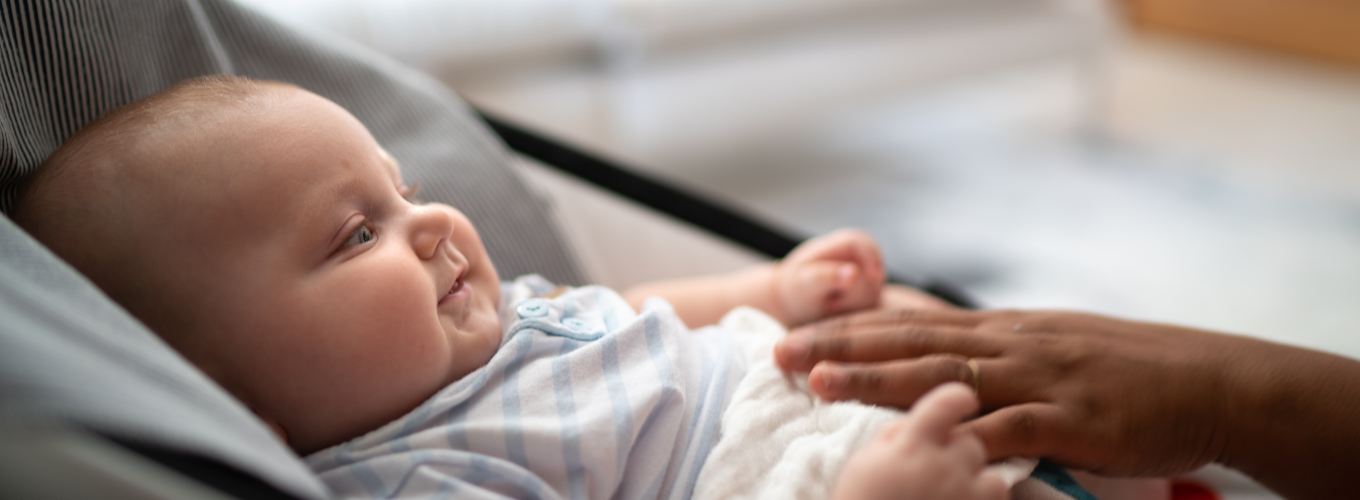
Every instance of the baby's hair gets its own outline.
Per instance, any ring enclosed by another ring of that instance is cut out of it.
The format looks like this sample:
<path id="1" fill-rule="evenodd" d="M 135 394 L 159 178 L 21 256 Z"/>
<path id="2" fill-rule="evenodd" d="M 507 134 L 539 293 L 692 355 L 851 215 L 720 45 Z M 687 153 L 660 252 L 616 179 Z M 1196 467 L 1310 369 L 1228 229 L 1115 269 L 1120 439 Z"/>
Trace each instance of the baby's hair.
<path id="1" fill-rule="evenodd" d="M 184 80 L 162 91 L 109 112 L 92 121 L 63 143 L 25 182 L 16 199 L 10 215 L 23 227 L 48 210 L 59 210 L 51 205 L 64 195 L 78 194 L 62 192 L 62 180 L 99 160 L 122 155 L 141 137 L 171 127 L 188 125 L 225 105 L 247 108 L 271 90 L 293 86 L 286 83 L 256 80 L 230 75 L 211 75 Z"/>
<path id="2" fill-rule="evenodd" d="M 197 165 L 181 165 L 159 155 L 182 146 L 196 148 L 197 130 L 210 129 L 238 114 L 268 113 L 275 94 L 294 86 L 224 75 L 193 78 L 101 116 L 72 136 L 27 179 L 10 213 L 12 220 L 164 337 L 186 331 L 193 317 L 185 307 L 166 307 L 167 300 L 155 285 L 161 277 L 152 264 L 141 260 L 142 237 L 154 228 L 158 214 L 145 213 L 135 206 L 156 184 L 144 180 L 173 174 L 160 169 L 189 170 Z"/>

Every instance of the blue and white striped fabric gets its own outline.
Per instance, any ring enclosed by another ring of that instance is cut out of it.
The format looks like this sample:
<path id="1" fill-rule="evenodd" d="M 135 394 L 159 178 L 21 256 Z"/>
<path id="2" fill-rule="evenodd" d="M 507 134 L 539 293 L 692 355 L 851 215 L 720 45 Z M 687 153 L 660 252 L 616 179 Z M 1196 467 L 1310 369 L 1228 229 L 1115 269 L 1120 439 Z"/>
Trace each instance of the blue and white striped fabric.
<path id="1" fill-rule="evenodd" d="M 505 333 L 502 346 L 487 365 L 451 385 L 402 418 L 364 436 L 307 457 L 306 461 L 339 498 L 545 498 L 688 499 L 707 455 L 718 439 L 722 413 L 747 367 L 729 337 L 714 327 L 690 332 L 665 301 L 653 299 L 637 314 L 617 293 L 602 287 L 579 287 L 554 298 L 544 297 L 555 287 L 539 276 L 526 276 L 503 286 L 501 317 Z"/>

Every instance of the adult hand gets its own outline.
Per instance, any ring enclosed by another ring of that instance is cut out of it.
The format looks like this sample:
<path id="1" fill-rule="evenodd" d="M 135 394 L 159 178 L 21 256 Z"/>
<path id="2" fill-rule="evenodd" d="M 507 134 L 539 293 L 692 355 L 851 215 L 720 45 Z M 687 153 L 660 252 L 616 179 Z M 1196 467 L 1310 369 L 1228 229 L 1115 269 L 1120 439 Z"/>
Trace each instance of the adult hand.
<path id="1" fill-rule="evenodd" d="M 969 359 L 977 363 L 979 397 L 987 414 L 963 425 L 984 440 L 990 459 L 1018 455 L 1047 457 L 1065 465 L 1111 475 L 1167 475 L 1186 472 L 1213 460 L 1237 467 L 1283 493 L 1318 498 L 1344 490 L 1332 479 L 1350 476 L 1345 470 L 1360 461 L 1360 375 L 1360 363 L 1337 356 L 1230 335 L 1074 313 L 1046 312 L 935 310 L 879 310 L 833 319 L 795 330 L 775 348 L 776 360 L 788 371 L 810 371 L 809 387 L 825 400 L 856 400 L 906 408 L 933 386 L 950 381 L 975 382 Z"/>

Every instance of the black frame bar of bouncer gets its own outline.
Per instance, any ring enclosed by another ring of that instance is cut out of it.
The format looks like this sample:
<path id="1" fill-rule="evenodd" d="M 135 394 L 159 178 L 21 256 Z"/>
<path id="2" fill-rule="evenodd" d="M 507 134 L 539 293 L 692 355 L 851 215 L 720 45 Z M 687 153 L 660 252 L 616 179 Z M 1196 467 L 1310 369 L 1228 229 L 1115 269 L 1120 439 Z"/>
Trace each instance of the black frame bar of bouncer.
<path id="1" fill-rule="evenodd" d="M 514 151 L 641 204 L 655 209 L 772 258 L 781 258 L 803 240 L 773 228 L 722 204 L 674 186 L 670 186 L 604 159 L 588 154 L 479 110 L 476 110 L 496 134 Z M 133 452 L 196 480 L 224 494 L 238 498 L 292 500 L 296 498 L 279 490 L 255 477 L 213 460 L 114 438 L 110 440 Z M 904 279 L 898 276 L 890 276 L 893 282 L 915 287 L 960 307 L 972 308 L 976 305 L 966 293 L 944 281 Z"/>
<path id="2" fill-rule="evenodd" d="M 498 117 L 481 109 L 473 108 L 495 133 L 514 151 L 641 204 L 664 213 L 771 258 L 782 258 L 803 240 L 713 200 L 673 185 L 668 185 L 613 162 L 572 147 Z M 962 289 L 942 280 L 932 279 L 916 279 L 890 274 L 890 281 L 920 289 L 956 306 L 974 309 L 978 304 Z"/>

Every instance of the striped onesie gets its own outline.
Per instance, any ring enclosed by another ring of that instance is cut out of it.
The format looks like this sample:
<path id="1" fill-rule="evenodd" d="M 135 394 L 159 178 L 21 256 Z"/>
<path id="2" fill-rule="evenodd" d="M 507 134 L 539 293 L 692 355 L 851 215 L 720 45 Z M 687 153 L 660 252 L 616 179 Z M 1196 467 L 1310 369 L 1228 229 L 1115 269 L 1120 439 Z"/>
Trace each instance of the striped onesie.
<path id="1" fill-rule="evenodd" d="M 504 284 L 500 312 L 504 332 L 501 347 L 486 365 L 440 391 L 405 416 L 363 436 L 305 458 L 338 498 L 568 498 L 689 499 L 705 458 L 718 439 L 721 416 L 747 365 L 725 332 L 711 327 L 690 332 L 664 300 L 651 299 L 638 314 L 613 290 L 594 286 L 573 289 L 555 298 L 545 298 L 555 287 L 535 274 Z"/>

